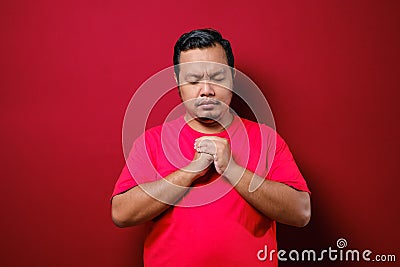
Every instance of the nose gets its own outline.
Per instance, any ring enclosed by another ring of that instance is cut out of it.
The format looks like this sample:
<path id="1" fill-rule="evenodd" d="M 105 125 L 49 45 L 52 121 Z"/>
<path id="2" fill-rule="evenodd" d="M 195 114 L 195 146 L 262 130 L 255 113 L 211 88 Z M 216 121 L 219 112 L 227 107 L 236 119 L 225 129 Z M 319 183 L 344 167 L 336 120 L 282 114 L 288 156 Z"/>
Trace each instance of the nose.
<path id="1" fill-rule="evenodd" d="M 210 96 L 214 96 L 215 94 L 212 84 L 210 84 L 208 80 L 203 80 L 205 81 L 201 82 L 200 96 L 206 97 Z"/>

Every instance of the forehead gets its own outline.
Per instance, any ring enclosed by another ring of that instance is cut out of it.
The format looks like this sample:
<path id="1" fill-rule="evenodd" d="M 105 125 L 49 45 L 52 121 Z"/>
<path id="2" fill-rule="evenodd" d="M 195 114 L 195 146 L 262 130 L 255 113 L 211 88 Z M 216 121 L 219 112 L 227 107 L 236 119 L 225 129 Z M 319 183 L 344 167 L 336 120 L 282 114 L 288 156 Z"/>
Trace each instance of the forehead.
<path id="1" fill-rule="evenodd" d="M 198 62 L 192 62 L 184 63 L 180 64 L 180 76 L 187 77 L 203 77 L 205 74 L 209 76 L 224 75 L 229 72 L 230 67 L 224 64 L 217 63 L 211 62 L 205 62 L 202 61 Z"/>
<path id="2" fill-rule="evenodd" d="M 217 44 L 216 46 L 206 48 L 198 49 L 194 49 L 182 52 L 180 58 L 180 74 L 185 76 L 193 74 L 197 76 L 207 72 L 209 76 L 210 75 L 220 73 L 226 73 L 229 69 L 229 68 L 225 51 L 221 45 Z"/>
<path id="3" fill-rule="evenodd" d="M 182 51 L 180 55 L 180 63 L 184 63 L 202 61 L 214 62 L 222 64 L 228 64 L 227 59 L 227 57 L 225 51 L 221 45 L 217 44 L 218 45 L 206 48 L 198 49 L 193 49 L 185 51 Z"/>

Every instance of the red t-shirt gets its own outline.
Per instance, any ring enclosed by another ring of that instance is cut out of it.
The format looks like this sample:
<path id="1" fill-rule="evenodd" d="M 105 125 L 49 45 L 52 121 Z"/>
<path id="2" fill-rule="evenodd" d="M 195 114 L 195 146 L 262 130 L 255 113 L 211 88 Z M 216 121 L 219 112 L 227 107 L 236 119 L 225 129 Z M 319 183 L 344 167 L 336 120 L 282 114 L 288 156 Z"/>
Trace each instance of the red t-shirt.
<path id="1" fill-rule="evenodd" d="M 277 250 L 275 221 L 264 216 L 243 199 L 237 191 L 222 177 L 215 171 L 197 181 L 182 199 L 159 216 L 152 220 L 144 246 L 144 266 L 277 266 L 276 252 L 272 260 L 260 261 L 256 253 L 267 245 L 268 251 Z M 195 152 L 193 147 L 195 139 L 208 134 L 198 132 L 189 127 L 182 117 L 149 130 L 135 141 L 125 166 L 115 186 L 113 196 L 124 192 L 139 184 L 158 180 L 187 165 L 193 158 Z M 224 131 L 214 135 L 228 139 L 235 162 L 262 177 L 286 184 L 298 190 L 309 192 L 307 185 L 296 165 L 291 153 L 283 139 L 272 129 L 267 126 L 243 119 L 235 116 L 231 125 Z"/>

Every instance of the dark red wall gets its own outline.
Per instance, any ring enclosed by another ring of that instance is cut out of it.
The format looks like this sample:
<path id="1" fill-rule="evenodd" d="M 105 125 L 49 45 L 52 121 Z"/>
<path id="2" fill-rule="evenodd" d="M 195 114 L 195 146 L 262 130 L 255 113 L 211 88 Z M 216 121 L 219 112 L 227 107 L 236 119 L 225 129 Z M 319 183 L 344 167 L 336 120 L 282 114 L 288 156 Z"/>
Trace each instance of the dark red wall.
<path id="1" fill-rule="evenodd" d="M 140 247 L 141 229 L 119 229 L 113 226 L 110 217 L 109 195 L 124 163 L 121 142 L 121 129 L 125 108 L 136 89 L 149 77 L 172 63 L 172 47 L 179 35 L 194 28 L 211 27 L 218 29 L 232 42 L 238 69 L 246 73 L 262 88 L 273 110 L 278 130 L 288 143 L 312 191 L 313 217 L 311 223 L 303 229 L 279 226 L 280 247 L 288 249 L 303 248 L 323 249 L 335 245 L 337 238 L 346 238 L 350 248 L 370 249 L 376 253 L 396 254 L 399 259 L 399 167 L 400 134 L 399 119 L 400 5 L 398 1 L 239 1 L 183 1 L 179 5 L 166 1 L 9 1 L 0 2 L 1 169 L 1 266 L 140 266 Z"/>

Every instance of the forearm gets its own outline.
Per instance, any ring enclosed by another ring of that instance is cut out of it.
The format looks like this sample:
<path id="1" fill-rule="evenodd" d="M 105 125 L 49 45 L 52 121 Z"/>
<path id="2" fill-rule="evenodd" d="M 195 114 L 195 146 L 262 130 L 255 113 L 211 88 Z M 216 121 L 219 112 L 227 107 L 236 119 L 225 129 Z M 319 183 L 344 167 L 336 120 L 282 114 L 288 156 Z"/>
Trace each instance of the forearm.
<path id="1" fill-rule="evenodd" d="M 228 172 L 224 175 L 234 186 L 241 196 L 258 210 L 266 216 L 281 223 L 300 227 L 304 226 L 309 222 L 311 210 L 310 205 L 310 198 L 307 192 L 298 191 L 282 183 L 267 180 L 255 174 L 250 171 L 239 166 L 235 166 Z M 250 183 L 260 185 L 256 190 L 251 192 L 250 187 Z M 251 182 L 253 178 L 255 180 Z"/>
<path id="2" fill-rule="evenodd" d="M 125 227 L 139 224 L 150 220 L 154 218 L 170 207 L 170 205 L 178 201 L 186 192 L 194 179 L 192 174 L 181 170 L 177 170 L 163 179 L 137 186 L 124 193 L 115 196 L 112 200 L 112 217 L 115 224 L 120 227 Z"/>
<path id="3" fill-rule="evenodd" d="M 112 200 L 112 217 L 114 222 L 117 226 L 124 227 L 135 225 L 151 220 L 176 203 L 187 191 L 192 183 L 197 179 L 206 174 L 213 159 L 211 155 L 195 153 L 193 160 L 185 167 L 170 174 L 164 178 L 153 182 L 142 184 L 133 188 L 122 194 L 116 195 Z"/>

